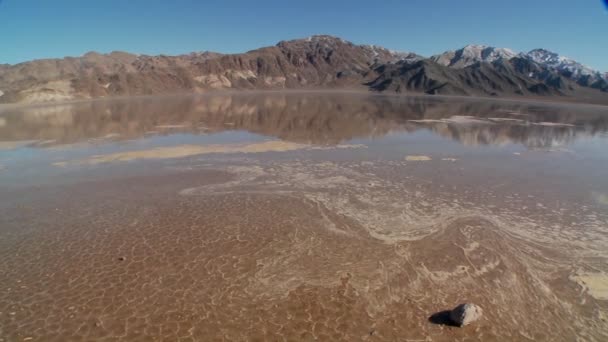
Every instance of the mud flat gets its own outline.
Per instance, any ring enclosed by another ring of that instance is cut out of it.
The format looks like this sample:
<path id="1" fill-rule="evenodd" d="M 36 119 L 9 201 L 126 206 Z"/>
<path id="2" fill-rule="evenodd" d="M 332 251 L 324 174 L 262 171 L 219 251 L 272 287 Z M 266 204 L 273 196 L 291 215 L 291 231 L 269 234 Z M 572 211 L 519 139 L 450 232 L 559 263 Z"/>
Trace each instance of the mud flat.
<path id="1" fill-rule="evenodd" d="M 420 192 L 414 180 L 398 180 L 377 176 L 386 165 L 374 163 L 293 162 L 243 163 L 213 168 L 205 167 L 153 176 L 110 180 L 31 190 L 37 193 L 30 202 L 3 208 L 2 251 L 1 334 L 8 340 L 84 340 L 110 338 L 121 340 L 145 339 L 194 340 L 281 340 L 373 340 L 430 339 L 434 341 L 469 340 L 572 340 L 577 337 L 600 341 L 607 336 L 606 324 L 605 276 L 576 273 L 582 267 L 604 267 L 607 226 L 586 222 L 593 240 L 583 245 L 541 228 L 560 224 L 544 218 L 521 217 L 513 203 L 503 202 L 504 213 L 494 213 L 487 203 L 466 203 L 463 194 Z M 462 329 L 431 323 L 428 317 L 461 301 L 473 301 L 484 308 L 484 319 L 478 323 Z"/>

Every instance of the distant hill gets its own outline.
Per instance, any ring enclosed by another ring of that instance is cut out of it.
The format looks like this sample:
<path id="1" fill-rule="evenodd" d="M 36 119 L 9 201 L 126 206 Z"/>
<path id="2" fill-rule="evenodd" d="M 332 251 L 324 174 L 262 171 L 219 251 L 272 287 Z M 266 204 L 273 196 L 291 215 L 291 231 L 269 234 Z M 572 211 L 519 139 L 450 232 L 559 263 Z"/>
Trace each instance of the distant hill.
<path id="1" fill-rule="evenodd" d="M 319 35 L 306 38 L 280 42 L 276 45 L 237 54 L 223 54 L 211 52 L 200 52 L 176 56 L 149 56 L 118 52 L 103 54 L 91 52 L 79 57 L 37 60 L 14 65 L 0 65 L 0 103 L 29 103 L 120 96 L 192 92 L 197 93 L 221 89 L 356 89 L 386 92 L 515 97 L 521 96 L 544 97 L 557 97 L 568 100 L 595 103 L 608 103 L 608 82 L 606 75 L 586 67 L 579 63 L 546 50 L 538 49 L 525 53 L 517 53 L 508 49 L 476 45 L 469 45 L 461 49 L 426 58 L 411 52 L 398 52 L 372 45 L 357 45 L 337 37 Z"/>

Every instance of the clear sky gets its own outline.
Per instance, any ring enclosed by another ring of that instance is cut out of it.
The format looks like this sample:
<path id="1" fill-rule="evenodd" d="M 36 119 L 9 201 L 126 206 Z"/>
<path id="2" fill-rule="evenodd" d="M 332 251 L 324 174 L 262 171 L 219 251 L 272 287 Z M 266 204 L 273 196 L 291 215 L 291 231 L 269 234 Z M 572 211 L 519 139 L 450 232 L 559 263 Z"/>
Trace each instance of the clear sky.
<path id="1" fill-rule="evenodd" d="M 305 37 L 314 34 L 332 34 L 357 43 L 382 45 L 391 49 L 416 52 L 427 56 L 473 43 L 512 48 L 517 51 L 525 51 L 539 47 L 544 47 L 603 71 L 608 71 L 608 11 L 602 0 L 460 0 L 305 0 L 258 1 L 216 0 L 0 0 L 0 63 L 13 64 L 32 59 L 81 55 L 88 51 L 108 52 L 116 50 L 148 54 L 175 54 L 206 50 L 228 53 L 239 52 L 274 44 L 281 40 Z"/>

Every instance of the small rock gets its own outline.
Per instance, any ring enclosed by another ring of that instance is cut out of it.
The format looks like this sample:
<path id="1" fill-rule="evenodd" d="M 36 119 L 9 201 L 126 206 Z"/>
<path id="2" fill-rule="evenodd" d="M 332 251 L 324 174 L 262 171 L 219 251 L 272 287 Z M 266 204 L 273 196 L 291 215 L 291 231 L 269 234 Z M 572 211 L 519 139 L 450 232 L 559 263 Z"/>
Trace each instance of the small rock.
<path id="1" fill-rule="evenodd" d="M 125 261 L 126 259 L 126 257 L 122 256 L 120 257 L 118 257 L 118 261 Z"/>
<path id="2" fill-rule="evenodd" d="M 456 324 L 460 326 L 465 326 L 481 318 L 483 313 L 482 308 L 474 304 L 468 303 L 459 305 L 450 312 L 450 319 Z"/>

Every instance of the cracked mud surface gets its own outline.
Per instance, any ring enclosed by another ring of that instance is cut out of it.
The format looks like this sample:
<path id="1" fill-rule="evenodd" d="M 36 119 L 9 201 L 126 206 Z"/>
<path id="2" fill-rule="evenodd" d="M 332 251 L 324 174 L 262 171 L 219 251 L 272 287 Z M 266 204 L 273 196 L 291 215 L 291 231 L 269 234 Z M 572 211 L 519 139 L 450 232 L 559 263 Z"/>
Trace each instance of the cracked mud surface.
<path id="1" fill-rule="evenodd" d="M 403 338 L 429 340 L 572 340 L 578 338 L 599 341 L 606 337 L 606 304 L 590 278 L 606 272 L 606 217 L 585 221 L 586 234 L 563 235 L 557 219 L 551 229 L 544 228 L 555 214 L 551 208 L 537 209 L 538 219 L 519 217 L 515 203 L 498 199 L 504 211 L 496 214 L 490 204 L 476 205 L 452 199 L 449 191 L 442 197 L 416 190 L 416 180 L 390 180 L 377 175 L 382 165 L 322 162 L 249 163 L 216 169 L 205 166 L 170 174 L 37 189 L 36 199 L 17 206 L 4 206 L 2 216 L 11 229 L 3 231 L 2 254 L 1 334 L 9 341 L 32 337 L 38 340 L 224 340 L 397 340 Z M 481 323 L 461 329 L 432 325 L 427 317 L 462 301 L 475 302 L 485 309 Z M 586 282 L 589 292 L 569 277 Z"/>
<path id="2" fill-rule="evenodd" d="M 285 148 L 238 150 L 196 147 L 206 153 L 164 159 L 148 158 L 132 160 L 130 151 L 150 151 L 150 146 L 119 145 L 115 150 L 53 146 L 40 172 L 52 174 L 48 179 L 28 172 L 29 159 L 17 164 L 16 154 L 0 155 L 4 169 L 1 174 L 0 197 L 0 341 L 527 341 L 604 341 L 608 339 L 608 212 L 605 199 L 608 188 L 601 158 L 576 144 L 567 147 L 573 153 L 537 151 L 535 142 L 526 150 L 465 150 L 415 134 L 413 140 L 398 140 L 390 135 L 376 142 L 347 140 L 333 145 L 286 142 Z M 430 317 L 463 302 L 472 302 L 484 308 L 482 320 L 464 328 L 432 323 Z M 122 153 L 128 160 L 107 157 L 102 164 L 72 163 Z M 465 120 L 476 136 L 463 141 L 480 140 L 479 119 Z M 571 137 L 570 126 L 542 125 Z M 261 139 L 228 146 L 259 146 Z M 442 137 L 455 127 L 436 127 Z M 538 142 L 538 136 L 531 134 L 526 141 Z M 417 141 L 430 141 L 429 145 L 417 146 Z M 66 161 L 62 168 L 51 164 Z"/>

